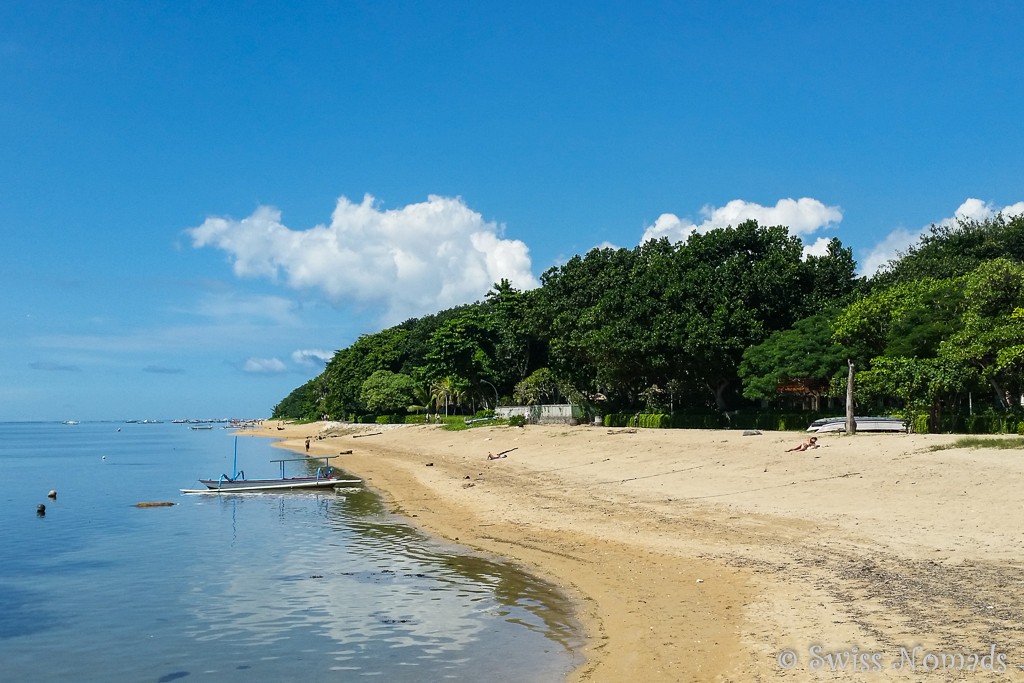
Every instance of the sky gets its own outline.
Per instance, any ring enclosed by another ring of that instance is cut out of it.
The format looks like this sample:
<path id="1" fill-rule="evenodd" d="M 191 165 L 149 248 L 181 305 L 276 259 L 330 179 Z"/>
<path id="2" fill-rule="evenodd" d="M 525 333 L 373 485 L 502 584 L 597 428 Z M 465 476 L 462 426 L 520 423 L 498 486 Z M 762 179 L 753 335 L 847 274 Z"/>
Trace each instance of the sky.
<path id="1" fill-rule="evenodd" d="M 0 4 L 0 421 L 268 417 L 277 401 L 320 372 L 335 350 L 402 320 L 482 299 L 501 277 L 524 289 L 537 286 L 542 273 L 596 247 L 632 248 L 652 237 L 672 239 L 754 218 L 764 225 L 788 225 L 812 254 L 833 236 L 852 248 L 862 274 L 871 274 L 935 223 L 1024 211 L 1024 57 L 1019 48 L 1022 2 L 600 2 L 251 2 L 7 0 Z"/>

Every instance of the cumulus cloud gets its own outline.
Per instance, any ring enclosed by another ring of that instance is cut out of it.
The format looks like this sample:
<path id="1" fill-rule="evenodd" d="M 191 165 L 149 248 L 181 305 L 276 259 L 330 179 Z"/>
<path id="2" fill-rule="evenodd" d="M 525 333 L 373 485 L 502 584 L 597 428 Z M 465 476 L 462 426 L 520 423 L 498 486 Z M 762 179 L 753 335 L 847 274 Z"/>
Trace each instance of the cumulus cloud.
<path id="1" fill-rule="evenodd" d="M 787 198 L 779 200 L 775 206 L 765 206 L 739 199 L 732 200 L 722 207 L 705 206 L 699 211 L 704 221 L 697 223 L 670 213 L 663 214 L 645 231 L 641 242 L 666 237 L 672 242 L 685 241 L 692 232 L 704 233 L 713 229 L 737 225 L 745 220 L 754 219 L 762 226 L 784 225 L 789 227 L 791 233 L 800 236 L 807 236 L 823 228 L 835 225 L 842 221 L 843 216 L 840 207 L 828 206 L 818 200 L 806 197 L 798 199 Z"/>
<path id="2" fill-rule="evenodd" d="M 932 228 L 930 224 L 913 231 L 900 227 L 893 230 L 880 242 L 870 249 L 860 261 L 862 275 L 870 276 L 918 242 Z M 976 198 L 967 198 L 956 210 L 953 216 L 944 218 L 934 224 L 941 226 L 954 226 L 961 220 L 971 220 L 982 221 L 992 218 L 1000 213 L 1007 217 L 1024 214 L 1024 202 L 1019 202 L 1000 208 L 993 204 Z"/>
<path id="3" fill-rule="evenodd" d="M 307 367 L 319 367 L 330 361 L 334 354 L 329 351 L 317 349 L 300 349 L 294 351 L 291 355 L 292 361 L 297 364 Z"/>
<path id="4" fill-rule="evenodd" d="M 910 231 L 903 228 L 896 228 L 870 250 L 867 255 L 860 260 L 860 274 L 871 276 L 892 259 L 896 257 L 899 252 L 903 252 L 918 241 L 922 231 Z"/>
<path id="5" fill-rule="evenodd" d="M 280 360 L 276 358 L 248 358 L 243 367 L 244 372 L 258 374 L 279 374 L 287 371 L 286 365 Z"/>
<path id="6" fill-rule="evenodd" d="M 824 256 L 828 254 L 828 248 L 832 238 L 820 237 L 810 244 L 805 244 L 804 251 L 805 256 Z"/>
<path id="7" fill-rule="evenodd" d="M 528 247 L 521 241 L 504 239 L 500 225 L 486 221 L 460 199 L 430 195 L 426 201 L 391 210 L 380 209 L 369 194 L 358 205 L 343 197 L 338 200 L 329 225 L 318 225 L 305 230 L 294 230 L 283 224 L 280 210 L 263 205 L 243 220 L 214 217 L 187 232 L 196 248 L 211 246 L 227 253 L 237 276 L 270 278 L 295 289 L 318 289 L 331 303 L 380 308 L 380 322 L 389 323 L 481 299 L 492 284 L 504 278 L 523 290 L 538 286 L 532 273 Z"/>

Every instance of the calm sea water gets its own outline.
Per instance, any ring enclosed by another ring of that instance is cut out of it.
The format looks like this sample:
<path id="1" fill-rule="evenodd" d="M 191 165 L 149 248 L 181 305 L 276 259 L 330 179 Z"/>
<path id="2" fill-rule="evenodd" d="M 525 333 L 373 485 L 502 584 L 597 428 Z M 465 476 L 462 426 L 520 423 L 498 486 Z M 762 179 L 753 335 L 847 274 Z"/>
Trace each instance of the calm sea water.
<path id="1" fill-rule="evenodd" d="M 241 495 L 181 495 L 178 489 L 195 487 L 197 478 L 232 472 L 233 436 L 229 430 L 197 431 L 175 424 L 80 423 L 0 423 L 0 659 L 4 681 L 58 682 L 279 681 L 559 681 L 579 663 L 580 635 L 566 602 L 553 587 L 510 566 L 428 538 L 382 508 L 379 499 L 367 491 Z M 238 438 L 239 467 L 251 478 L 279 474 L 269 460 L 289 456 L 261 438 Z M 136 508 L 141 501 L 174 501 L 175 507 Z M 39 503 L 47 505 L 43 518 L 35 512 Z M 56 501 L 46 498 L 52 488 L 59 492 Z"/>

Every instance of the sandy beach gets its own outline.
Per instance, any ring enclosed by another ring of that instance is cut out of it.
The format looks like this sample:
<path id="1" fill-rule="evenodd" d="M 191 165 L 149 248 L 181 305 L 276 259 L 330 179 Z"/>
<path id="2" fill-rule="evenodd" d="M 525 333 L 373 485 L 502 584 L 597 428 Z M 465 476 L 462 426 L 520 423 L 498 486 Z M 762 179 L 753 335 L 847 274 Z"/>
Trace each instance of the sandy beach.
<path id="1" fill-rule="evenodd" d="M 268 422 L 247 433 L 284 439 L 279 445 L 301 452 L 311 436 L 310 455 L 343 455 L 333 462 L 381 493 L 391 506 L 430 532 L 511 560 L 561 586 L 576 604 L 587 635 L 586 662 L 571 677 L 579 681 L 966 680 L 1024 680 L 1024 573 L 1019 557 L 1024 541 L 1020 520 L 1024 462 L 1018 450 L 931 448 L 956 441 L 957 436 L 888 434 L 824 435 L 817 450 L 785 452 L 804 437 L 793 433 L 687 430 L 629 430 L 587 426 L 482 427 L 454 433 L 430 425 L 387 428 L 323 423 L 296 425 Z"/>

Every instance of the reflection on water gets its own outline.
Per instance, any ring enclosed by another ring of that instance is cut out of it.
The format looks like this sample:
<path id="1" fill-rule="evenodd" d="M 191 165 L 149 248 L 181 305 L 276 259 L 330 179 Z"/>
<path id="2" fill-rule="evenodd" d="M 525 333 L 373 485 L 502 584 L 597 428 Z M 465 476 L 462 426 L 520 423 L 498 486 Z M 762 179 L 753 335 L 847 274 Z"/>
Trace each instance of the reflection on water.
<path id="1" fill-rule="evenodd" d="M 396 668 L 458 672 L 467 664 L 467 651 L 492 652 L 490 643 L 495 633 L 504 639 L 520 628 L 560 645 L 569 663 L 580 642 L 569 604 L 552 586 L 503 563 L 468 554 L 464 550 L 430 541 L 416 529 L 385 513 L 377 498 L 364 490 L 352 489 L 333 494 L 297 493 L 254 496 L 228 495 L 211 498 L 209 504 L 232 519 L 232 543 L 235 548 L 248 542 L 254 508 L 267 513 L 273 523 L 259 526 L 259 534 L 289 534 L 288 550 L 254 563 L 240 563 L 218 581 L 207 580 L 190 588 L 195 604 L 189 634 L 198 641 L 230 641 L 265 649 L 290 638 L 290 633 L 302 629 L 334 641 L 330 654 L 331 668 L 394 677 Z M 528 666 L 501 672 L 500 680 L 542 680 L 553 672 Z M 503 662 L 492 655 L 483 657 L 493 668 Z"/>
<path id="2" fill-rule="evenodd" d="M 4 680 L 40 682 L 215 680 L 219 683 L 251 681 L 336 681 L 364 675 L 386 680 L 558 681 L 578 663 L 579 636 L 567 602 L 548 584 L 460 547 L 434 541 L 386 511 L 376 497 L 362 489 L 312 493 L 176 496 L 198 477 L 231 466 L 231 436 L 190 431 L 173 425 L 128 425 L 116 433 L 113 425 L 0 425 L 0 464 L 6 476 L 0 492 L 0 549 L 0 656 Z M 281 456 L 268 443 L 246 445 L 246 470 Z M 45 518 L 35 517 L 35 506 L 50 488 L 60 489 Z M 134 502 L 172 498 L 175 507 L 138 509 Z"/>

